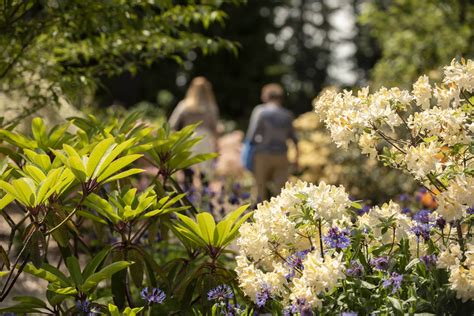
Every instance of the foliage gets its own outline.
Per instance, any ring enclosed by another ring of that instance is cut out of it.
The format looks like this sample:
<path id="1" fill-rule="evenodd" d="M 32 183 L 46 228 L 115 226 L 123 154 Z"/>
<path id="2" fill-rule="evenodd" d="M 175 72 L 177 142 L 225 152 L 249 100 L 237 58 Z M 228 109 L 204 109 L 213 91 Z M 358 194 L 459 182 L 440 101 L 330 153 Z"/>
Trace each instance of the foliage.
<path id="1" fill-rule="evenodd" d="M 398 86 L 404 87 L 422 74 L 433 70 L 437 70 L 449 59 L 455 57 L 472 57 L 474 53 L 474 48 L 472 44 L 474 37 L 472 26 L 474 22 L 474 5 L 471 1 L 446 0 L 391 0 L 389 1 L 369 1 L 364 8 L 360 17 L 361 23 L 369 28 L 372 35 L 376 38 L 381 50 L 381 58 L 376 64 L 372 71 L 372 80 L 375 85 Z M 440 77 L 435 73 L 431 73 L 436 77 Z"/>
<path id="2" fill-rule="evenodd" d="M 330 130 L 332 139 L 338 146 L 347 148 L 351 142 L 358 142 L 363 152 L 379 159 L 389 166 L 406 171 L 430 191 L 434 210 L 422 209 L 415 212 L 392 201 L 381 206 L 364 208 L 357 202 L 351 201 L 344 188 L 325 184 L 314 185 L 304 182 L 288 183 L 279 196 L 257 206 L 251 223 L 244 223 L 240 229 L 239 254 L 236 258 L 239 282 L 244 292 L 260 310 L 290 315 L 337 314 L 347 315 L 386 314 L 401 315 L 422 313 L 460 315 L 468 314 L 474 307 L 474 241 L 472 232 L 474 207 L 472 161 L 473 132 L 472 127 L 473 104 L 470 95 L 474 90 L 474 62 L 470 60 L 454 61 L 445 68 L 444 85 L 432 88 L 426 76 L 421 76 L 415 84 L 412 93 L 398 88 L 382 89 L 370 94 L 367 87 L 354 96 L 349 90 L 339 93 L 328 89 L 315 103 L 315 110 Z M 436 98 L 432 99 L 432 89 Z"/>
<path id="3" fill-rule="evenodd" d="M 8 0 L 0 3 L 0 46 L 5 49 L 2 54 L 6 57 L 0 61 L 0 81 L 2 88 L 10 94 L 19 93 L 28 98 L 28 114 L 47 104 L 56 101 L 65 94 L 77 104 L 84 97 L 83 93 L 96 85 L 101 77 L 116 75 L 125 72 L 134 74 L 141 66 L 148 66 L 160 59 L 169 58 L 180 60 L 182 55 L 191 50 L 199 50 L 205 54 L 214 52 L 220 48 L 236 50 L 235 43 L 205 33 L 205 29 L 216 23 L 222 24 L 227 16 L 219 8 L 224 3 L 239 4 L 240 0 L 208 0 L 197 3 L 193 1 L 181 1 L 179 5 L 171 1 L 79 1 L 68 0 L 46 1 L 30 0 L 26 1 Z"/>
<path id="4" fill-rule="evenodd" d="M 86 118 L 71 118 L 67 124 L 48 128 L 41 118 L 34 118 L 31 135 L 1 129 L 0 134 L 2 155 L 0 179 L 0 213 L 11 228 L 8 248 L 0 247 L 2 290 L 0 300 L 7 298 L 19 275 L 24 272 L 47 281 L 46 300 L 24 296 L 14 298 L 17 304 L 0 308 L 0 312 L 70 314 L 108 313 L 112 315 L 134 315 L 145 312 L 152 314 L 169 313 L 188 313 L 195 309 L 205 313 L 211 310 L 211 304 L 202 304 L 207 299 L 203 294 L 219 283 L 226 283 L 234 279 L 234 272 L 226 265 L 227 247 L 237 236 L 239 227 L 251 214 L 241 207 L 216 223 L 212 216 L 205 211 L 198 214 L 175 180 L 176 173 L 197 163 L 214 158 L 216 154 L 195 154 L 191 148 L 201 140 L 193 135 L 194 125 L 177 132 L 171 132 L 167 126 L 146 125 L 138 113 L 133 113 L 122 119 L 111 117 L 100 119 L 91 115 Z M 141 167 L 151 164 L 157 168 L 157 174 L 146 175 Z M 179 249 L 170 256 L 156 256 L 172 247 Z M 138 176 L 142 180 L 138 186 Z"/>

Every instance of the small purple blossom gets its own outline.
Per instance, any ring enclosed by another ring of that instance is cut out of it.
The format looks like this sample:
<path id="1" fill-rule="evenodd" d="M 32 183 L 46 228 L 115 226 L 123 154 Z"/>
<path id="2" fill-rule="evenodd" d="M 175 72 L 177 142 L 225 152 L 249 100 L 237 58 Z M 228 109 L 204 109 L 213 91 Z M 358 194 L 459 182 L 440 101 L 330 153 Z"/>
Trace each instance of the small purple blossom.
<path id="1" fill-rule="evenodd" d="M 78 312 L 83 313 L 89 314 L 91 311 L 91 303 L 89 300 L 85 299 L 86 300 L 77 300 L 76 303 L 76 308 Z"/>
<path id="2" fill-rule="evenodd" d="M 361 216 L 369 212 L 372 207 L 373 206 L 368 205 L 364 205 L 362 208 L 357 210 L 357 214 L 360 216 Z"/>
<path id="3" fill-rule="evenodd" d="M 306 257 L 306 255 L 311 251 L 309 250 L 302 250 L 304 251 L 299 251 L 286 258 L 286 264 L 289 266 L 290 270 L 288 275 L 286 275 L 286 279 L 288 280 L 292 278 L 295 274 L 295 270 L 297 270 L 302 271 L 304 268 L 303 261 Z"/>
<path id="4" fill-rule="evenodd" d="M 426 224 L 419 224 L 414 226 L 410 229 L 412 233 L 413 233 L 416 235 L 418 242 L 419 240 L 420 236 L 421 237 L 426 241 L 428 241 L 430 238 L 430 232 L 431 230 L 430 225 Z"/>
<path id="5" fill-rule="evenodd" d="M 331 248 L 343 249 L 349 247 L 351 242 L 349 237 L 349 231 L 347 230 L 340 231 L 338 227 L 333 227 L 331 228 L 330 228 L 327 235 L 323 237 L 323 239 L 327 245 Z"/>
<path id="6" fill-rule="evenodd" d="M 382 286 L 386 288 L 392 286 L 392 294 L 394 294 L 401 286 L 403 279 L 403 275 L 393 272 L 390 277 L 383 282 Z"/>
<path id="7" fill-rule="evenodd" d="M 420 223 L 427 224 L 431 222 L 431 213 L 429 210 L 423 209 L 422 209 L 413 216 L 413 220 Z"/>
<path id="8" fill-rule="evenodd" d="M 355 260 L 353 260 L 351 261 L 351 265 L 346 271 L 346 275 L 350 276 L 351 277 L 360 277 L 362 276 L 364 272 L 364 268 L 362 264 Z"/>
<path id="9" fill-rule="evenodd" d="M 474 213 L 474 205 L 468 208 L 467 207 L 467 211 L 466 209 L 468 215 L 473 215 Z"/>
<path id="10" fill-rule="evenodd" d="M 271 291 L 270 287 L 266 284 L 264 284 L 261 289 L 256 295 L 256 305 L 259 307 L 263 307 L 266 303 L 271 297 Z"/>
<path id="11" fill-rule="evenodd" d="M 358 313 L 357 312 L 349 311 L 345 311 L 347 312 L 343 312 L 342 311 L 341 316 L 358 316 Z"/>
<path id="12" fill-rule="evenodd" d="M 371 260 L 370 263 L 374 268 L 378 270 L 385 271 L 388 269 L 389 265 L 389 258 L 385 256 L 386 257 L 378 257 Z"/>
<path id="13" fill-rule="evenodd" d="M 404 193 L 404 194 L 399 195 L 399 197 L 398 197 L 400 201 L 405 202 L 403 201 L 408 201 L 410 200 L 410 196 L 408 194 Z"/>
<path id="14" fill-rule="evenodd" d="M 431 268 L 436 266 L 437 258 L 435 254 L 429 254 L 431 255 L 427 255 L 420 257 L 420 261 L 424 263 L 426 267 L 427 268 Z"/>
<path id="15" fill-rule="evenodd" d="M 240 202 L 240 200 L 238 196 L 234 194 L 231 194 L 228 199 L 229 204 L 234 205 L 239 204 Z"/>
<path id="16" fill-rule="evenodd" d="M 283 314 L 285 316 L 289 316 L 293 315 L 298 314 L 301 316 L 313 316 L 311 305 L 307 304 L 306 300 L 304 299 L 297 299 L 296 303 L 284 309 Z"/>
<path id="17" fill-rule="evenodd" d="M 401 211 L 402 214 L 411 214 L 412 210 L 408 207 L 404 207 Z"/>
<path id="18" fill-rule="evenodd" d="M 436 227 L 437 227 L 442 230 L 445 228 L 446 224 L 446 220 L 442 217 L 441 216 L 437 218 L 435 223 Z"/>
<path id="19" fill-rule="evenodd" d="M 220 301 L 229 299 L 233 298 L 234 295 L 232 289 L 229 285 L 223 284 L 224 285 L 220 285 L 213 289 L 208 292 L 208 299 L 209 301 L 216 300 Z"/>
<path id="20" fill-rule="evenodd" d="M 154 303 L 158 304 L 162 304 L 166 297 L 166 295 L 163 291 L 158 288 L 153 288 L 150 293 L 148 287 L 145 287 L 140 293 L 141 296 L 143 300 L 147 301 L 147 304 L 154 304 Z"/>

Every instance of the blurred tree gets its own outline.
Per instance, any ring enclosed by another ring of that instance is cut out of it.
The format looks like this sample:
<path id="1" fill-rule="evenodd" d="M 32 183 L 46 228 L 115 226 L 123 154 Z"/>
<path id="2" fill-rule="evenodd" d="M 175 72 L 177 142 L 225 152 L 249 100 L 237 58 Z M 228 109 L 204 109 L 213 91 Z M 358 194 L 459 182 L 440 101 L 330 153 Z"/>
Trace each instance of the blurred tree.
<path id="1" fill-rule="evenodd" d="M 372 34 L 377 40 L 382 52 L 382 57 L 373 70 L 372 79 L 376 85 L 401 86 L 414 81 L 420 74 L 434 70 L 449 62 L 452 58 L 465 57 L 472 58 L 474 54 L 474 2 L 467 0 L 393 0 L 377 1 L 373 0 L 367 3 L 361 16 L 361 22 L 370 28 Z M 436 72 L 431 74 L 437 76 Z"/>
<path id="2" fill-rule="evenodd" d="M 11 93 L 19 93 L 27 97 L 30 107 L 28 111 L 33 111 L 57 99 L 64 94 L 75 103 L 80 103 L 85 90 L 98 84 L 98 78 L 115 75 L 125 72 L 135 74 L 141 66 L 148 66 L 159 59 L 168 58 L 180 59 L 184 53 L 194 50 L 205 54 L 216 51 L 220 48 L 235 49 L 234 43 L 218 37 L 204 35 L 200 30 L 209 28 L 214 23 L 223 23 L 226 14 L 219 8 L 224 4 L 238 4 L 244 0 L 203 0 L 198 2 L 193 0 L 174 1 L 170 0 L 131 1 L 113 0 L 104 1 L 86 0 L 79 1 L 73 0 L 5 0 L 0 3 L 0 46 L 2 50 L 0 62 L 0 89 Z"/>
<path id="3" fill-rule="evenodd" d="M 157 92 L 161 89 L 169 90 L 174 97 L 175 105 L 185 92 L 186 86 L 191 78 L 198 75 L 205 75 L 213 84 L 223 117 L 241 122 L 243 128 L 254 106 L 260 102 L 260 89 L 266 83 L 274 81 L 283 83 L 288 93 L 286 105 L 297 114 L 311 110 L 311 100 L 328 81 L 337 81 L 328 74 L 328 68 L 333 61 L 331 53 L 337 48 L 333 44 L 343 41 L 351 41 L 340 36 L 335 29 L 338 21 L 330 21 L 332 17 L 340 8 L 340 3 L 348 3 L 347 0 L 334 1 L 322 0 L 249 0 L 245 6 L 226 6 L 222 8 L 229 17 L 224 30 L 217 25 L 207 30 L 211 34 L 215 34 L 232 40 L 240 44 L 237 56 L 225 51 L 207 57 L 198 52 L 189 52 L 180 66 L 170 63 L 158 63 L 149 70 L 144 71 L 134 78 L 125 75 L 108 82 L 105 89 L 99 92 L 101 103 L 106 106 L 117 100 L 129 106 L 144 99 L 157 103 Z M 124 88 L 131 85 L 142 88 L 136 96 L 124 95 Z"/>

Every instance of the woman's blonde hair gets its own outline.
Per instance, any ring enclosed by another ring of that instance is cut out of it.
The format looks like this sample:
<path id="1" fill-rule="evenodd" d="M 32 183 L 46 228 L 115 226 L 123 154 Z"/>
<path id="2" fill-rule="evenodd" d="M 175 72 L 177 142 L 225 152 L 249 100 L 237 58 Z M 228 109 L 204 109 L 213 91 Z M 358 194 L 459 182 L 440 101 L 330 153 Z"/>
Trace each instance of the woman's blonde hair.
<path id="1" fill-rule="evenodd" d="M 198 112 L 205 112 L 209 111 L 217 113 L 218 109 L 211 83 L 204 77 L 200 76 L 193 79 L 187 91 L 184 101 L 185 106 L 187 110 Z"/>

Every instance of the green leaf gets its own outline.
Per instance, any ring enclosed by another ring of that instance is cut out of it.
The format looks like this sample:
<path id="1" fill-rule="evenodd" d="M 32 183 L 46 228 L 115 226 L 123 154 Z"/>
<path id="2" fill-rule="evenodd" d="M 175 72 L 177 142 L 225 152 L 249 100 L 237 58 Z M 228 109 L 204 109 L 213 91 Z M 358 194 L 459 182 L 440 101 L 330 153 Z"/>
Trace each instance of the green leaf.
<path id="1" fill-rule="evenodd" d="M 121 315 L 117 306 L 112 304 L 108 304 L 108 309 L 111 315 L 112 316 L 121 316 Z"/>
<path id="2" fill-rule="evenodd" d="M 129 259 L 136 263 L 129 267 L 131 278 L 137 288 L 141 288 L 143 284 L 144 268 L 143 258 L 141 254 L 136 250 L 132 248 L 129 252 Z"/>
<path id="3" fill-rule="evenodd" d="M 213 216 L 210 213 L 204 212 L 202 213 L 197 214 L 196 218 L 200 229 L 202 238 L 206 241 L 207 244 L 211 245 L 213 240 L 214 235 L 215 223 Z"/>
<path id="4" fill-rule="evenodd" d="M 12 185 L 15 191 L 20 202 L 24 205 L 29 207 L 35 205 L 35 195 L 31 185 L 32 180 L 28 178 L 19 178 L 21 179 L 16 179 L 12 181 Z"/>
<path id="5" fill-rule="evenodd" d="M 127 272 L 126 270 L 122 270 L 112 275 L 111 280 L 111 288 L 113 297 L 113 301 L 117 306 L 120 309 L 124 308 L 126 303 L 127 280 Z"/>
<path id="6" fill-rule="evenodd" d="M 18 297 L 14 297 L 13 300 L 18 302 L 30 305 L 35 305 L 40 308 L 46 308 L 47 306 L 45 302 L 38 298 L 30 296 L 16 296 Z"/>
<path id="7" fill-rule="evenodd" d="M 83 282 L 83 278 L 81 273 L 80 266 L 78 260 L 75 256 L 71 256 L 66 259 L 66 265 L 68 269 L 76 287 L 79 287 Z"/>
<path id="8" fill-rule="evenodd" d="M 98 272 L 95 273 L 88 277 L 80 288 L 81 291 L 87 293 L 92 289 L 97 286 L 99 282 L 111 278 L 113 274 L 130 266 L 133 262 L 122 261 L 118 261 L 111 264 L 107 266 Z"/>
<path id="9" fill-rule="evenodd" d="M 63 288 L 53 288 L 50 290 L 57 294 L 64 295 L 74 295 L 78 293 L 76 288 L 74 287 L 67 287 Z"/>
<path id="10" fill-rule="evenodd" d="M 389 296 L 387 297 L 390 302 L 395 309 L 403 313 L 403 310 L 401 302 L 396 298 L 394 297 Z"/>
<path id="11" fill-rule="evenodd" d="M 24 149 L 24 153 L 25 153 L 29 160 L 45 171 L 49 169 L 51 165 L 51 162 L 49 156 L 45 154 L 39 154 L 33 151 L 28 149 Z"/>
<path id="12" fill-rule="evenodd" d="M 115 138 L 111 137 L 103 140 L 96 145 L 92 151 L 90 155 L 87 163 L 86 172 L 88 178 L 96 178 L 101 165 L 113 149 L 114 139 Z"/>
<path id="13" fill-rule="evenodd" d="M 132 154 L 134 155 L 130 155 L 122 157 L 110 163 L 102 173 L 98 175 L 98 182 L 101 182 L 105 180 L 117 172 L 143 156 L 144 155 L 138 154 Z M 140 170 L 142 169 L 137 169 Z"/>
<path id="14" fill-rule="evenodd" d="M 34 139 L 39 143 L 44 144 L 48 141 L 47 140 L 46 128 L 43 121 L 40 117 L 35 117 L 32 121 L 32 132 Z"/>
<path id="15" fill-rule="evenodd" d="M 69 167 L 75 176 L 77 180 L 81 182 L 85 182 L 87 180 L 87 176 L 85 168 L 83 162 L 80 157 L 73 156 L 68 158 Z"/>
<path id="16" fill-rule="evenodd" d="M 28 273 L 45 280 L 51 283 L 56 283 L 62 287 L 67 287 L 72 285 L 65 275 L 60 271 L 54 267 L 44 262 L 41 268 L 36 268 L 33 264 L 29 263 L 24 267 L 24 272 Z"/>
<path id="17" fill-rule="evenodd" d="M 105 181 L 103 182 L 106 183 L 124 178 L 129 177 L 129 176 L 144 172 L 146 170 L 137 168 L 134 168 L 127 170 L 109 178 Z"/>
<path id="18" fill-rule="evenodd" d="M 7 194 L 2 198 L 0 200 L 0 211 L 2 210 L 13 201 L 15 200 L 14 196 L 10 195 L 12 194 Z"/>
<path id="19" fill-rule="evenodd" d="M 104 225 L 107 225 L 107 222 L 103 219 L 100 217 L 90 213 L 90 212 L 80 210 L 76 212 L 76 215 L 84 217 L 92 220 L 96 222 L 100 223 Z"/>
<path id="20" fill-rule="evenodd" d="M 111 249 L 110 245 L 105 247 L 105 248 L 96 255 L 94 257 L 86 266 L 83 271 L 82 276 L 86 279 L 93 274 L 102 263 L 109 254 Z"/>

